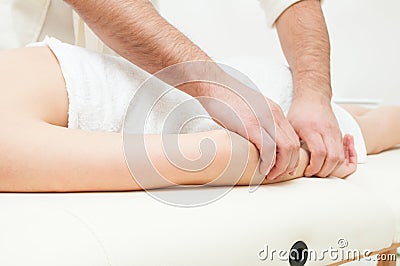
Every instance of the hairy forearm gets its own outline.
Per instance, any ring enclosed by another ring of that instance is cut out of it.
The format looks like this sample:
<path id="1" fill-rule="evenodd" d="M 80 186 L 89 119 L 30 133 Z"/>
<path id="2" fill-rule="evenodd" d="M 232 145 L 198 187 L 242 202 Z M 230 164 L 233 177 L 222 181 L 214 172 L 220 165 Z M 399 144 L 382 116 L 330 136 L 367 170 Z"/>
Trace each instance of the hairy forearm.
<path id="1" fill-rule="evenodd" d="M 330 63 L 330 42 L 327 28 L 319 0 L 303 0 L 288 8 L 277 20 L 276 25 L 282 48 L 293 73 L 295 96 L 306 94 L 310 92 L 320 94 L 330 99 L 332 95 L 331 90 Z"/>
<path id="2" fill-rule="evenodd" d="M 64 0 L 73 7 L 91 28 L 104 42 L 122 56 L 150 73 L 154 73 L 168 66 L 185 61 L 196 60 L 209 60 L 210 58 L 203 51 L 163 18 L 159 14 L 148 0 Z"/>

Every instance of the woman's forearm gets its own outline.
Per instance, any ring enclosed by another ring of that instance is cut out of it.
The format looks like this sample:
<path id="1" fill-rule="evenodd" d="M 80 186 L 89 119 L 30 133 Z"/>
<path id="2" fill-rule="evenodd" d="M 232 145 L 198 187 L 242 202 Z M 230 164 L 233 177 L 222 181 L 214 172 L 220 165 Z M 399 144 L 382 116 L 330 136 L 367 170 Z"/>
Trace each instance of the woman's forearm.
<path id="1" fill-rule="evenodd" d="M 217 186 L 252 185 L 276 183 L 290 180 L 304 176 L 304 172 L 309 162 L 309 153 L 301 147 L 300 152 L 299 164 L 296 170 L 292 175 L 284 174 L 273 180 L 268 180 L 259 174 L 259 154 L 257 148 L 250 142 L 236 134 L 225 130 L 212 131 L 189 134 L 170 136 L 173 139 L 178 139 L 181 154 L 177 156 L 173 152 L 168 155 L 160 149 L 164 144 L 161 135 L 150 135 L 146 136 L 147 147 L 147 155 L 150 160 L 152 165 L 159 174 L 152 177 L 146 176 L 160 182 L 151 183 L 147 183 L 151 188 L 156 187 L 166 187 L 165 183 L 159 178 L 161 177 L 169 182 L 179 185 L 204 185 Z M 186 160 L 197 161 L 190 167 L 184 163 L 179 164 L 177 160 L 178 156 L 184 156 Z M 214 147 L 210 148 L 210 143 L 201 147 L 201 142 L 206 139 L 211 140 Z M 150 171 L 142 171 L 145 175 L 137 179 L 145 182 L 146 175 Z M 139 154 L 136 158 L 145 158 Z"/>
<path id="2" fill-rule="evenodd" d="M 146 142 L 147 156 L 150 160 L 153 168 L 157 170 L 160 176 L 152 176 L 156 181 L 158 177 L 162 177 L 170 182 L 181 185 L 212 185 L 216 186 L 225 185 L 249 184 L 253 178 L 258 176 L 258 162 L 259 158 L 257 149 L 248 141 L 236 134 L 225 130 L 209 131 L 189 134 L 169 135 L 169 139 L 163 141 L 162 135 L 148 135 L 145 140 Z M 168 140 L 177 141 L 179 146 L 180 150 L 165 148 Z M 145 175 L 150 171 L 142 171 Z M 142 157 L 139 152 L 138 157 Z M 160 147 L 164 146 L 164 150 Z M 163 184 L 161 182 L 156 185 Z"/>

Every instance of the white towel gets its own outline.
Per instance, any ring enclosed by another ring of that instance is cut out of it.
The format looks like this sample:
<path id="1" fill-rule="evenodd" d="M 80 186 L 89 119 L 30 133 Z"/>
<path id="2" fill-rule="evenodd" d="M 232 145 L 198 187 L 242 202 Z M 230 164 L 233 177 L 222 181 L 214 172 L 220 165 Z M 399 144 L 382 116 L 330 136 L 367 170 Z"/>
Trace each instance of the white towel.
<path id="1" fill-rule="evenodd" d="M 96 53 L 80 47 L 63 43 L 56 39 L 46 37 L 43 42 L 30 45 L 31 46 L 40 46 L 47 45 L 58 58 L 65 81 L 69 99 L 69 105 L 68 128 L 96 131 L 121 132 L 128 107 L 133 95 L 135 103 L 130 110 L 130 117 L 132 121 L 126 121 L 130 124 L 124 128 L 133 133 L 160 134 L 162 130 L 165 133 L 183 133 L 204 131 L 222 128 L 209 118 L 208 114 L 199 102 L 185 93 L 168 85 L 160 80 L 152 79 L 151 88 L 144 93 L 140 91 L 140 96 L 136 94 L 141 84 L 151 75 L 123 58 L 114 56 Z M 147 117 L 144 129 L 139 126 L 139 119 Z M 169 114 L 175 107 L 179 111 L 171 118 Z M 202 117 L 185 124 L 183 123 L 194 116 Z M 147 108 L 148 113 L 142 108 Z M 160 100 L 156 101 L 161 94 Z M 149 104 L 152 109 L 148 108 Z"/>

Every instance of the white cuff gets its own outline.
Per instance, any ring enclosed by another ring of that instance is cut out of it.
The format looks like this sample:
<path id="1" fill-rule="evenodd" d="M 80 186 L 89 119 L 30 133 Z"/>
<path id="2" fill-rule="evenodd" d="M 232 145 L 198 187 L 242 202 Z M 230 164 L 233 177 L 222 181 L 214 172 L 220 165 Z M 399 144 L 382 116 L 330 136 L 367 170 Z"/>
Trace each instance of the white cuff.
<path id="1" fill-rule="evenodd" d="M 287 8 L 302 0 L 259 0 L 260 4 L 264 11 L 266 15 L 268 26 L 273 27 L 275 22 L 278 18 Z"/>

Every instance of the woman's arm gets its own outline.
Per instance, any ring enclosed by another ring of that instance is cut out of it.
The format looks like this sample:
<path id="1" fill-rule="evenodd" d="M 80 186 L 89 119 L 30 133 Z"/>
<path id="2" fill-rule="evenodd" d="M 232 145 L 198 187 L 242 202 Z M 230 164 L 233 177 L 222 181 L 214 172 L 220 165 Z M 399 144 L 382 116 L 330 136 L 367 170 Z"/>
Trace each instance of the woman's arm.
<path id="1" fill-rule="evenodd" d="M 142 190 L 144 183 L 146 189 L 166 187 L 172 184 L 187 185 L 203 185 L 208 184 L 216 186 L 226 185 L 230 186 L 237 185 L 261 184 L 280 182 L 303 176 L 304 170 L 310 158 L 305 150 L 301 148 L 300 157 L 300 163 L 294 175 L 283 175 L 271 182 L 259 175 L 258 167 L 259 159 L 258 151 L 254 145 L 238 135 L 225 130 L 220 130 L 197 133 L 176 135 L 183 155 L 190 160 L 201 158 L 202 154 L 209 158 L 213 158 L 208 165 L 207 161 L 199 162 L 199 166 L 204 165 L 208 166 L 182 169 L 174 164 L 175 157 L 168 158 L 165 154 L 163 148 L 163 141 L 161 135 L 145 135 L 146 151 L 152 165 L 163 178 L 145 169 L 136 168 L 134 172 L 136 176 L 132 178 L 126 163 L 123 150 L 136 148 L 128 146 L 123 147 L 122 135 L 117 133 L 94 132 L 69 129 L 48 124 L 44 122 L 31 120 L 20 120 L 15 124 L 15 119 L 7 121 L 2 119 L 5 126 L 0 133 L 0 144 L 2 148 L 0 154 L 0 192 L 68 192 L 91 191 L 117 191 Z M 346 176 L 355 170 L 354 157 L 351 164 L 344 167 L 338 167 L 337 176 Z M 145 153 L 134 153 L 138 156 L 127 158 L 137 160 L 135 166 L 143 165 L 146 160 Z M 206 147 L 200 148 L 200 143 L 206 138 L 214 142 L 214 148 L 210 149 Z M 351 152 L 350 156 L 354 156 L 354 148 L 352 143 L 345 143 Z M 133 141 L 142 141 L 144 136 L 138 135 L 132 135 Z"/>
<path id="2" fill-rule="evenodd" d="M 122 135 L 115 133 L 93 132 L 69 129 L 51 125 L 41 121 L 21 120 L 17 123 L 13 123 L 14 118 L 9 121 L 3 121 L 5 126 L 0 133 L 0 144 L 2 148 L 0 154 L 0 191 L 6 192 L 65 192 L 88 191 L 114 191 L 141 190 L 142 188 L 131 175 L 124 158 Z M 249 184 L 258 165 L 258 153 L 255 147 L 234 133 L 229 134 L 224 130 L 179 135 L 180 146 L 184 155 L 188 158 L 196 159 L 200 154 L 199 143 L 206 137 L 212 140 L 215 145 L 215 158 L 207 168 L 192 173 L 178 168 L 168 160 L 162 149 L 162 140 L 160 135 L 145 135 L 148 155 L 154 166 L 161 175 L 172 183 L 186 185 L 207 184 L 226 172 L 226 167 L 231 159 L 231 153 L 233 149 L 243 154 L 249 152 L 249 161 L 233 164 L 236 169 L 231 168 L 229 172 L 237 176 L 225 176 L 214 185 L 233 185 L 240 179 L 239 184 Z M 152 181 L 151 186 L 146 188 L 156 188 L 165 186 L 165 182 L 157 177 L 149 176 Z M 148 173 L 139 171 L 140 178 L 146 177 Z M 235 138 L 235 146 L 231 148 L 231 137 Z M 144 136 L 137 135 L 133 137 L 139 140 Z M 145 160 L 143 153 L 137 160 Z M 241 164 L 244 168 L 240 169 Z"/>

